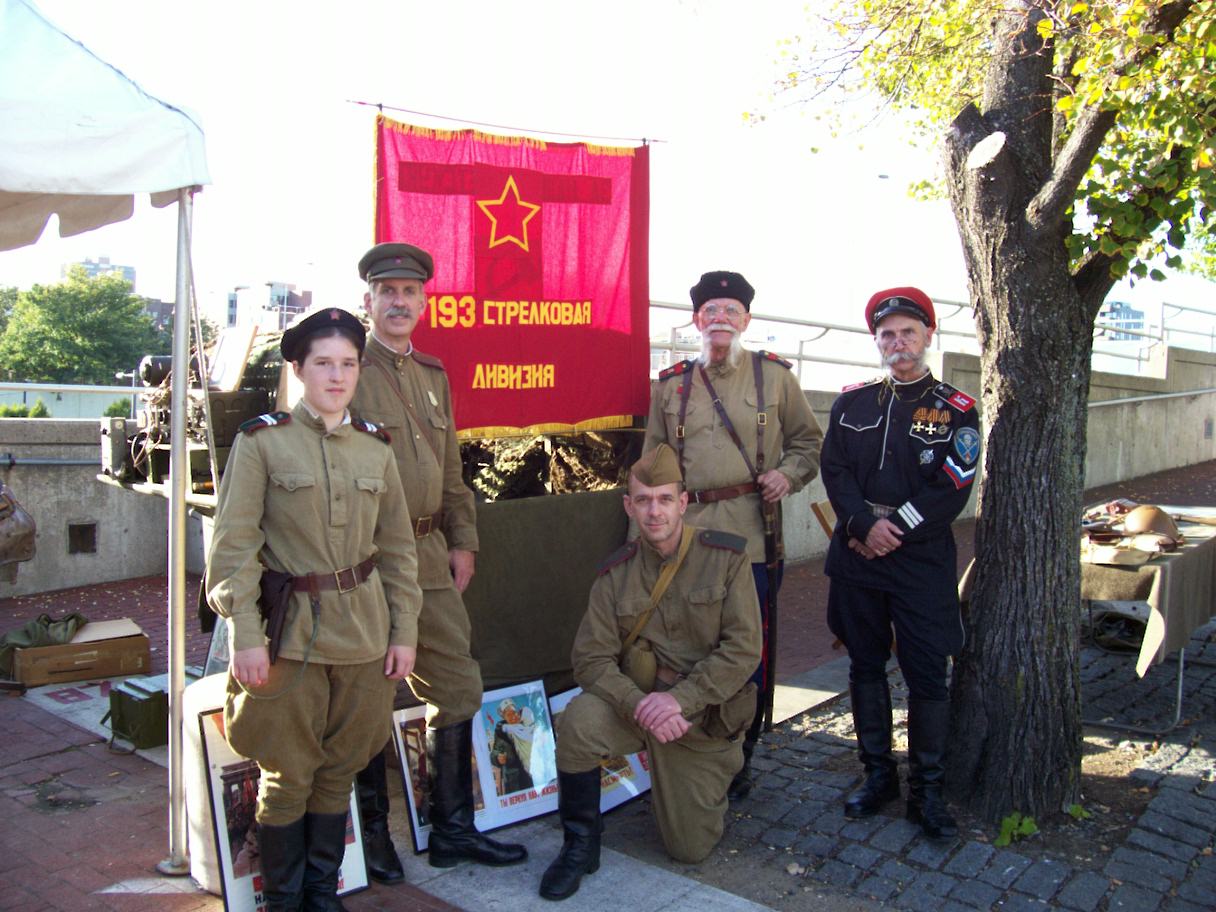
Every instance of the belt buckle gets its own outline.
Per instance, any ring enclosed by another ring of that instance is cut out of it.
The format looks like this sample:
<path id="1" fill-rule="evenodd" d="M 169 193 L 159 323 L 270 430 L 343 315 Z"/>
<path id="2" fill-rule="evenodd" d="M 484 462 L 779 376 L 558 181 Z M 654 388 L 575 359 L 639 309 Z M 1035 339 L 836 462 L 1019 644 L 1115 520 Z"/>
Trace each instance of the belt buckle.
<path id="1" fill-rule="evenodd" d="M 354 567 L 348 567 L 334 572 L 335 583 L 340 594 L 350 592 L 358 588 L 360 581 Z M 343 585 L 343 576 L 348 574 L 352 584 L 348 586 Z"/>
<path id="2" fill-rule="evenodd" d="M 433 520 L 433 516 L 426 516 L 418 519 L 415 523 L 415 537 L 418 538 L 424 537 L 430 534 L 432 530 Z"/>

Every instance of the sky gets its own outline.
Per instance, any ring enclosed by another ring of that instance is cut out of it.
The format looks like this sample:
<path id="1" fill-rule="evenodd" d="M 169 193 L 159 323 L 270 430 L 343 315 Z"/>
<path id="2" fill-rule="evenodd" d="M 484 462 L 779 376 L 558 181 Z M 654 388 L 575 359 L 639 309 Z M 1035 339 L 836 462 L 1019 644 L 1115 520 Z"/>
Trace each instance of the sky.
<path id="1" fill-rule="evenodd" d="M 866 298 L 880 288 L 914 283 L 938 299 L 967 299 L 959 239 L 946 202 L 912 201 L 905 188 L 937 171 L 937 151 L 912 149 L 896 118 L 834 140 L 810 110 L 771 92 L 782 71 L 779 41 L 809 32 L 803 4 L 765 0 L 621 0 L 615 3 L 358 0 L 309 6 L 272 0 L 165 3 L 161 0 L 39 0 L 43 15 L 158 97 L 196 113 L 205 131 L 211 183 L 195 200 L 194 275 L 205 313 L 217 318 L 231 289 L 281 281 L 314 291 L 314 305 L 359 307 L 363 290 L 355 265 L 372 238 L 373 109 L 356 101 L 508 127 L 494 132 L 577 134 L 620 146 L 651 138 L 650 297 L 655 300 L 687 303 L 687 290 L 704 270 L 742 271 L 757 289 L 754 312 L 859 325 Z M 137 293 L 169 300 L 174 296 L 176 207 L 156 211 L 141 200 L 131 221 L 61 240 L 51 227 L 34 246 L 0 254 L 0 286 L 58 282 L 61 263 L 100 256 L 137 269 Z M 1167 299 L 1215 306 L 1209 285 L 1171 284 Z M 456 130 L 466 124 L 386 110 L 395 120 Z M 1124 299 L 1160 299 L 1161 285 L 1146 298 L 1143 286 Z M 747 124 L 745 110 L 768 115 L 760 124 Z"/>

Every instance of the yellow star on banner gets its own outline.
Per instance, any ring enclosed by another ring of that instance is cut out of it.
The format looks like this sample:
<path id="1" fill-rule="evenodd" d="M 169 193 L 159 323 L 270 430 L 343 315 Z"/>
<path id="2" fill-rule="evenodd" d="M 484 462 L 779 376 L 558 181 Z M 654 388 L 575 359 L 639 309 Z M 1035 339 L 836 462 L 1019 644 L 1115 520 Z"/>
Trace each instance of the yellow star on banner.
<path id="1" fill-rule="evenodd" d="M 477 200 L 477 205 L 491 222 L 491 237 L 488 248 L 492 248 L 508 242 L 513 242 L 528 253 L 527 224 L 541 210 L 539 205 L 521 201 L 513 175 L 508 177 L 501 196 L 496 200 Z M 508 203 L 508 195 L 514 198 Z M 504 230 L 500 236 L 500 225 Z"/>

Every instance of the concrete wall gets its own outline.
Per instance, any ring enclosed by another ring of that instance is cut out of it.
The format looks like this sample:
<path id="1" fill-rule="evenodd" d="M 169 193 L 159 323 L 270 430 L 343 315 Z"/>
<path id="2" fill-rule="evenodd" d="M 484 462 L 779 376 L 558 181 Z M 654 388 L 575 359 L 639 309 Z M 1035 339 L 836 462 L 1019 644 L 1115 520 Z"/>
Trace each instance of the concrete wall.
<path id="1" fill-rule="evenodd" d="M 130 492 L 99 482 L 99 422 L 91 420 L 0 419 L 0 474 L 39 523 L 37 557 L 20 566 L 16 584 L 0 584 L 0 597 L 163 573 L 167 565 L 167 501 L 162 497 Z M 1086 486 L 1093 486 L 1216 459 L 1216 393 L 1199 393 L 1145 401 L 1140 397 L 1216 388 L 1216 354 L 1173 348 L 1163 350 L 1152 364 L 1152 376 L 1094 373 L 1091 386 Z M 811 503 L 827 499 L 820 479 L 783 503 L 787 558 L 796 561 L 823 554 L 828 543 L 811 510 Z M 963 353 L 931 353 L 934 375 L 975 396 L 980 389 L 980 359 Z M 68 524 L 97 523 L 97 553 L 68 554 Z M 205 551 L 200 521 L 193 515 L 188 522 L 187 567 L 201 573 Z M 69 458 L 94 460 L 89 466 L 8 466 L 7 453 L 20 458 Z M 837 392 L 811 390 L 807 394 L 816 416 L 824 428 Z M 975 497 L 963 515 L 974 515 Z M 1098 404 L 1127 399 L 1123 404 Z"/>
<path id="2" fill-rule="evenodd" d="M 0 477 L 12 488 L 16 497 L 34 517 L 38 527 L 35 559 L 20 564 L 15 584 L 0 583 L 0 598 L 163 573 L 167 565 L 167 501 L 160 497 L 137 494 L 96 481 L 100 468 L 99 420 L 0 419 Z M 69 525 L 94 526 L 96 552 L 69 554 Z M 22 465 L 21 459 L 58 459 L 89 460 L 89 465 Z"/>

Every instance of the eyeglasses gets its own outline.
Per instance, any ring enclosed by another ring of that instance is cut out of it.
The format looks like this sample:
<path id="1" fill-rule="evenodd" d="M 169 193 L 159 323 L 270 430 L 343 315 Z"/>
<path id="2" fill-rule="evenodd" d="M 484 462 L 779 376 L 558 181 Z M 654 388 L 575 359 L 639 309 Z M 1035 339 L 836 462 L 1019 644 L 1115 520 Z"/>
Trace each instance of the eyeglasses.
<path id="1" fill-rule="evenodd" d="M 732 304 L 722 305 L 710 303 L 704 305 L 700 308 L 700 312 L 710 317 L 723 316 L 733 320 L 742 316 L 745 311 L 737 305 Z"/>

